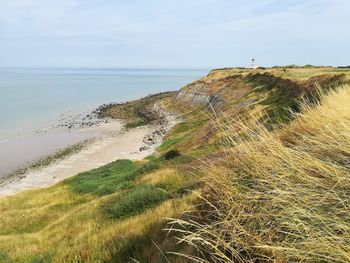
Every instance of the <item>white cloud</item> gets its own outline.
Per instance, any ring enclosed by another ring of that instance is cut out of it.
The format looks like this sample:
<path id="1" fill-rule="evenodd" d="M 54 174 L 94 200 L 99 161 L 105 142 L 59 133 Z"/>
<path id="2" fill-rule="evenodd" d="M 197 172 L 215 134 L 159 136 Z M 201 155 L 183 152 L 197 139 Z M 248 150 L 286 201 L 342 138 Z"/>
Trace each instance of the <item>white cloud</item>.
<path id="1" fill-rule="evenodd" d="M 341 53 L 347 53 L 339 47 L 341 43 L 350 43 L 350 37 L 347 29 L 350 19 L 347 14 L 350 9 L 350 0 L 258 0 L 166 0 L 101 1 L 87 0 L 82 1 L 72 0 L 0 0 L 0 47 L 1 65 L 13 64 L 24 65 L 78 65 L 80 61 L 91 66 L 138 66 L 149 65 L 160 66 L 164 65 L 185 66 L 209 66 L 242 63 L 253 54 L 268 64 L 285 63 L 297 63 L 321 61 L 324 56 L 324 64 L 340 64 L 350 57 L 345 55 L 339 59 Z M 334 56 L 325 55 L 326 50 L 334 52 Z"/>

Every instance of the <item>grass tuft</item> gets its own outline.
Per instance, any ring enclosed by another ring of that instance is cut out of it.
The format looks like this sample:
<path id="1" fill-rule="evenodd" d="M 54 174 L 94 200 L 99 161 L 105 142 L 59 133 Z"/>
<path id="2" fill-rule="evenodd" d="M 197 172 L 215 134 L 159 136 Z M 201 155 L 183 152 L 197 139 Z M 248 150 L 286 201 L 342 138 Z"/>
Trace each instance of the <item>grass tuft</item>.
<path id="1" fill-rule="evenodd" d="M 141 213 L 148 209 L 156 206 L 160 203 L 170 198 L 169 194 L 153 185 L 149 185 L 140 185 L 130 191 L 121 197 L 117 197 L 116 200 L 111 200 L 103 206 L 104 211 L 113 219 L 122 219 L 136 215 Z"/>

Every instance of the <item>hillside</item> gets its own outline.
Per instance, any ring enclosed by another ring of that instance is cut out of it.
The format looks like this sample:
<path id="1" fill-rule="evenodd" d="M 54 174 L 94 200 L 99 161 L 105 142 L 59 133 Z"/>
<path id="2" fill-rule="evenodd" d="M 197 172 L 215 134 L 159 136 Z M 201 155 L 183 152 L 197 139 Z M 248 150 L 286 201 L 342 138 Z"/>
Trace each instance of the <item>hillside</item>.
<path id="1" fill-rule="evenodd" d="M 350 262 L 350 222 L 347 215 L 350 201 L 350 83 L 350 70 L 322 67 L 292 68 L 281 67 L 253 70 L 236 68 L 212 70 L 207 76 L 184 87 L 177 93 L 125 105 L 110 105 L 106 114 L 133 114 L 128 129 L 153 121 L 143 110 L 156 103 L 180 116 L 182 121 L 173 128 L 155 154 L 140 162 L 119 160 L 97 169 L 77 175 L 49 188 L 30 191 L 0 199 L 0 262 L 247 262 L 301 262 Z"/>

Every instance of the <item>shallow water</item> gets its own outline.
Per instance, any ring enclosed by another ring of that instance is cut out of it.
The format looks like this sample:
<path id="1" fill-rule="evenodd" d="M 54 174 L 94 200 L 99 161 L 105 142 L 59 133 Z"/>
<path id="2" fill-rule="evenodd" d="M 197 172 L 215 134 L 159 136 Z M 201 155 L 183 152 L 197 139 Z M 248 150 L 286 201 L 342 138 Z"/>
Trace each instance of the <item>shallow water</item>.
<path id="1" fill-rule="evenodd" d="M 0 69 L 0 178 L 20 166 L 85 139 L 93 137 L 97 134 L 90 132 L 51 131 L 43 134 L 35 134 L 34 131 L 45 129 L 59 120 L 62 114 L 69 115 L 92 110 L 102 104 L 112 102 L 120 102 L 138 98 L 149 94 L 166 91 L 177 90 L 188 83 L 206 74 L 207 70 L 147 70 L 109 69 Z"/>
<path id="2" fill-rule="evenodd" d="M 41 158 L 66 147 L 80 142 L 84 140 L 93 138 L 99 135 L 99 132 L 87 131 L 81 132 L 75 131 L 71 132 L 63 131 L 55 131 L 45 134 L 24 136 L 12 140 L 0 142 L 0 179 L 15 170 L 16 168 L 25 166 L 26 164 Z"/>
<path id="3" fill-rule="evenodd" d="M 0 69 L 0 141 L 6 139 L 25 134 L 34 130 L 44 128 L 57 119 L 61 113 L 70 112 L 76 113 L 92 109 L 104 103 L 113 102 L 122 102 L 158 92 L 176 90 L 207 73 L 207 70 L 155 70 L 105 69 Z"/>

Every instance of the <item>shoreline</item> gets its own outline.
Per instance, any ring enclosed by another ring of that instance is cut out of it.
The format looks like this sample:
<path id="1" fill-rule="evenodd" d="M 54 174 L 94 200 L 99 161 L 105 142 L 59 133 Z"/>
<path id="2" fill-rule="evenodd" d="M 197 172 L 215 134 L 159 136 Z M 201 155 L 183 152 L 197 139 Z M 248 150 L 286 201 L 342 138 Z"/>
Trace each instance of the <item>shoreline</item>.
<path id="1" fill-rule="evenodd" d="M 69 145 L 65 148 L 59 150 L 44 156 L 32 162 L 29 162 L 25 165 L 20 166 L 8 174 L 3 175 L 0 179 L 0 187 L 7 184 L 19 181 L 19 180 L 24 178 L 27 174 L 35 170 L 43 169 L 48 166 L 64 159 L 78 152 L 88 145 L 88 144 L 92 143 L 95 139 L 87 139 L 72 145 Z"/>
<path id="2" fill-rule="evenodd" d="M 164 135 L 178 122 L 176 116 L 163 110 L 157 102 L 152 107 L 163 116 L 153 123 L 147 125 L 130 129 L 126 129 L 123 127 L 125 123 L 121 120 L 110 120 L 107 122 L 102 122 L 95 126 L 82 128 L 76 131 L 85 131 L 94 130 L 99 132 L 100 136 L 92 140 L 79 151 L 61 159 L 55 160 L 47 166 L 31 169 L 27 172 L 23 174 L 13 175 L 10 181 L 5 182 L 6 179 L 0 177 L 0 197 L 12 195 L 23 191 L 46 187 L 50 186 L 76 174 L 100 167 L 118 159 L 141 160 L 153 153 L 158 146 L 162 143 Z"/>
<path id="3" fill-rule="evenodd" d="M 86 130 L 86 129 L 71 131 L 52 131 L 47 133 L 37 134 L 33 134 L 6 141 L 0 142 L 0 182 L 2 178 L 8 177 L 19 169 L 21 169 L 67 148 L 87 140 L 91 140 L 100 136 L 100 132 L 97 127 L 93 130 Z"/>

